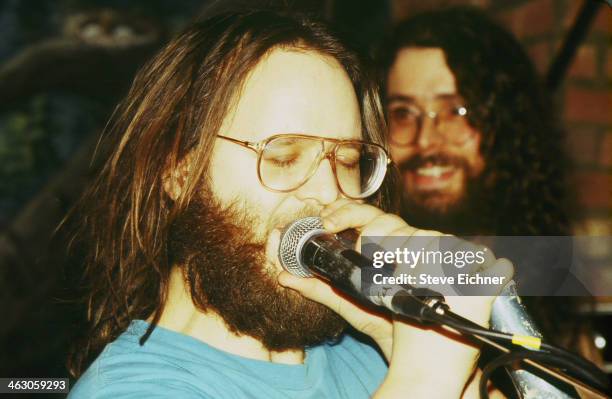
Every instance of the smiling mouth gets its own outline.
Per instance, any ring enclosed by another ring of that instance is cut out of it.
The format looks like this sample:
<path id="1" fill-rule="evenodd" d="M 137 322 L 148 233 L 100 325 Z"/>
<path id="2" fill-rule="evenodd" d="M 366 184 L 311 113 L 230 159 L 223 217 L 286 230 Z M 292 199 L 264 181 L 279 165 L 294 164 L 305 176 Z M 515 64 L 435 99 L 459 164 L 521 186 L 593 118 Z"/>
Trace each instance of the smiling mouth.
<path id="1" fill-rule="evenodd" d="M 415 173 L 420 176 L 439 178 L 446 174 L 455 170 L 455 166 L 445 165 L 433 165 L 429 166 L 424 166 L 416 169 Z"/>
<path id="2" fill-rule="evenodd" d="M 442 164 L 438 163 L 428 162 L 409 171 L 410 184 L 419 190 L 442 190 L 448 187 L 455 180 L 453 179 L 460 170 L 456 165 L 451 165 L 446 163 Z"/>

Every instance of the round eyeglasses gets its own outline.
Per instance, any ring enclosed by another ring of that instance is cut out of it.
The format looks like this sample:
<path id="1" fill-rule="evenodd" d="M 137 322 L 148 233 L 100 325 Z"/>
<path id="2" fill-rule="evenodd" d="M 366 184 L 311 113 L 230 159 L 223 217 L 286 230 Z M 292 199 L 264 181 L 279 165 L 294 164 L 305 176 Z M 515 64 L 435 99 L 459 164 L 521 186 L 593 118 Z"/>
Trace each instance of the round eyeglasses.
<path id="1" fill-rule="evenodd" d="M 257 155 L 257 169 L 258 177 L 262 185 L 271 191 L 280 192 L 289 192 L 297 189 L 307 182 L 314 174 L 323 159 L 328 159 L 334 174 L 339 189 L 347 198 L 360 199 L 368 197 L 375 193 L 381 186 L 385 177 L 388 165 L 391 161 L 383 147 L 377 144 L 356 140 L 344 140 L 297 134 L 278 134 L 257 142 L 244 141 L 221 135 L 216 136 L 220 138 L 253 150 Z"/>
<path id="2" fill-rule="evenodd" d="M 466 107 L 454 97 L 448 98 L 435 98 L 432 109 L 424 110 L 421 106 L 410 100 L 391 100 L 387 107 L 387 111 L 389 122 L 389 141 L 398 146 L 408 146 L 413 145 L 415 139 L 421 132 L 425 118 L 432 119 L 437 133 L 442 137 L 444 141 L 459 144 L 463 143 L 473 136 L 474 132 L 469 127 L 467 119 L 468 111 Z"/>

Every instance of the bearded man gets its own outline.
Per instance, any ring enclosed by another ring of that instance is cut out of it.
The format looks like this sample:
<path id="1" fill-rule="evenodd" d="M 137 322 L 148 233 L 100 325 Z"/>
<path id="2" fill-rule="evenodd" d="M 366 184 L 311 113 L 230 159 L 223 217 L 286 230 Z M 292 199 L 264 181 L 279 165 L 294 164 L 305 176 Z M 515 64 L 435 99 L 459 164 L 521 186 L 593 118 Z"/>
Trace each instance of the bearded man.
<path id="1" fill-rule="evenodd" d="M 552 109 L 531 61 L 515 38 L 478 10 L 464 7 L 422 13 L 400 23 L 385 44 L 381 58 L 385 73 L 386 110 L 389 121 L 389 137 L 392 157 L 401 170 L 404 187 L 402 213 L 411 224 L 456 234 L 473 235 L 563 235 L 568 233 L 568 220 L 565 210 L 565 160 L 562 149 L 562 135 L 553 125 Z"/>
<path id="2" fill-rule="evenodd" d="M 70 398 L 153 397 L 263 397 L 267 398 L 454 397 L 477 395 L 465 387 L 473 374 L 478 349 L 445 332 L 391 320 L 336 293 L 328 284 L 316 278 L 299 278 L 282 271 L 277 257 L 280 229 L 301 216 L 321 216 L 327 230 L 337 232 L 352 228 L 364 235 L 437 235 L 433 232 L 419 232 L 390 212 L 392 181 L 382 179 L 388 167 L 384 120 L 376 88 L 358 55 L 320 23 L 266 11 L 221 14 L 192 26 L 165 47 L 141 72 L 110 126 L 107 160 L 101 173 L 76 210 L 82 229 L 76 237 L 91 245 L 85 274 L 91 286 L 88 295 L 90 330 L 83 346 L 78 347 L 72 360 L 74 375 L 81 375 Z M 452 309 L 476 322 L 487 324 L 492 297 L 447 298 Z M 511 279 L 512 267 L 508 261 L 491 258 L 484 269 Z M 371 338 L 376 348 L 344 332 L 347 324 Z"/>
<path id="3" fill-rule="evenodd" d="M 570 234 L 567 212 L 566 161 L 562 148 L 563 136 L 555 126 L 552 106 L 530 59 L 514 37 L 479 10 L 466 7 L 454 7 L 418 14 L 398 24 L 381 50 L 380 61 L 385 73 L 385 103 L 389 124 L 390 153 L 400 170 L 403 187 L 401 214 L 410 225 L 459 235 L 482 236 L 564 236 Z M 515 247 L 501 248 L 490 242 L 497 254 L 510 258 L 518 268 L 516 281 L 532 295 L 543 295 L 523 298 L 546 337 L 559 345 L 567 347 L 597 361 L 600 357 L 592 342 L 587 321 L 577 313 L 578 306 L 585 301 L 577 297 L 551 297 L 562 284 L 575 284 L 565 269 L 548 274 L 547 264 L 554 265 L 556 253 L 544 253 L 540 258 L 531 247 L 522 252 Z"/>

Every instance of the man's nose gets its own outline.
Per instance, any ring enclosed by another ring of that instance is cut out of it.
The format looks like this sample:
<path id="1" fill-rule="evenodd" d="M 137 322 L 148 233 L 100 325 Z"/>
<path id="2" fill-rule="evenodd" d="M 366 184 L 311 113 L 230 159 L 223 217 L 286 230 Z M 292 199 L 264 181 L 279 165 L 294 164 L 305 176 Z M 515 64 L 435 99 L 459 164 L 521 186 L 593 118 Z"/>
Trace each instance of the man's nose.
<path id="1" fill-rule="evenodd" d="M 307 182 L 297 190 L 297 197 L 301 200 L 306 200 L 308 199 L 317 201 L 321 205 L 327 205 L 335 201 L 339 198 L 340 194 L 332 167 L 329 159 L 324 158 L 319 164 L 315 172 Z"/>
<path id="2" fill-rule="evenodd" d="M 421 126 L 416 142 L 417 146 L 421 149 L 426 149 L 432 147 L 439 146 L 442 142 L 442 138 L 438 129 L 437 119 L 435 115 L 429 115 L 425 114 L 427 115 L 423 115 Z"/>

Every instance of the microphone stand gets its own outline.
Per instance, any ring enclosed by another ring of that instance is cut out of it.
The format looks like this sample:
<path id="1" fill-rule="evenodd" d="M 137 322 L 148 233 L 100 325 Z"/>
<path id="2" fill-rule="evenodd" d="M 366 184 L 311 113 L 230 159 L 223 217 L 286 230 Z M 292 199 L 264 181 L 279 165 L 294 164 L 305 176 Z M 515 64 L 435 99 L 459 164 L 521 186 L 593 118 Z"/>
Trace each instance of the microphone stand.
<path id="1" fill-rule="evenodd" d="M 487 337 L 478 331 L 486 331 L 487 329 L 450 311 L 448 305 L 438 298 L 426 298 L 424 302 L 412 295 L 403 295 L 400 291 L 394 294 L 389 292 L 385 293 L 390 296 L 385 297 L 390 299 L 392 307 L 398 315 L 422 322 L 433 322 L 448 327 L 458 334 L 467 333 L 476 340 L 486 344 L 504 353 L 512 353 L 510 349 Z M 554 369 L 538 361 L 531 359 L 521 359 L 522 362 L 531 366 L 549 375 L 574 387 L 578 392 L 589 393 L 595 397 L 605 399 L 610 397 L 598 389 L 563 372 Z M 469 331 L 465 331 L 464 328 L 458 328 L 457 324 L 463 324 Z M 455 323 L 449 323 L 449 321 L 455 321 Z"/>

